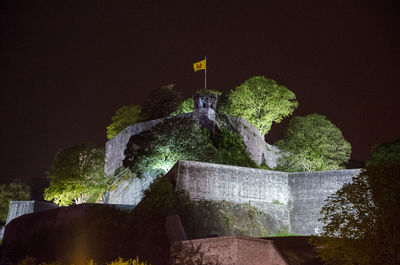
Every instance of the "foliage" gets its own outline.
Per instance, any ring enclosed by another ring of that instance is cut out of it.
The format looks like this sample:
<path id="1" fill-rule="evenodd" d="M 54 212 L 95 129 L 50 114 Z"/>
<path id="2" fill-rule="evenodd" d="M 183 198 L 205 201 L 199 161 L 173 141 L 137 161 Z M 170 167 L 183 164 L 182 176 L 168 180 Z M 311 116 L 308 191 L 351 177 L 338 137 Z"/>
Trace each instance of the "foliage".
<path id="1" fill-rule="evenodd" d="M 257 167 L 257 165 L 251 160 L 241 137 L 235 133 L 223 128 L 217 131 L 214 138 L 208 130 L 202 127 L 195 121 L 188 118 L 171 118 L 157 125 L 150 131 L 145 131 L 140 134 L 132 136 L 128 143 L 125 155 L 124 166 L 129 168 L 140 177 L 147 171 L 158 172 L 164 174 L 169 171 L 178 160 L 189 160 L 227 164 L 251 167 Z"/>
<path id="2" fill-rule="evenodd" d="M 388 163 L 400 163 L 400 139 L 397 139 L 397 140 L 389 142 L 376 145 L 373 147 L 371 157 L 367 163 L 366 165 L 368 166 L 375 165 L 379 164 L 383 162 Z"/>
<path id="3" fill-rule="evenodd" d="M 108 126 L 107 127 L 107 139 L 111 139 L 124 129 L 130 125 L 134 124 L 141 120 L 141 107 L 138 105 L 131 105 L 127 106 L 123 106 L 117 110 L 115 114 L 112 118 L 112 123 Z"/>
<path id="4" fill-rule="evenodd" d="M 140 134 L 132 136 L 128 143 L 125 155 L 124 166 L 130 168 L 132 172 L 137 173 L 139 178 L 145 172 L 149 170 L 156 170 L 165 174 L 178 160 L 213 161 L 217 159 L 217 152 L 210 139 L 210 132 L 206 129 L 201 127 L 196 121 L 186 118 L 184 119 L 168 119 L 161 123 L 153 127 L 152 131 L 147 131 Z"/>
<path id="5" fill-rule="evenodd" d="M 182 97 L 180 92 L 175 89 L 175 84 L 170 84 L 172 85 L 167 85 L 160 88 L 155 89 L 151 91 L 144 105 L 143 112 L 144 120 L 150 120 L 167 117 L 168 116 L 175 111 L 176 111 L 179 105 L 182 101 Z"/>
<path id="6" fill-rule="evenodd" d="M 168 216 L 172 213 L 174 208 L 178 202 L 180 192 L 176 193 L 170 181 L 165 177 L 159 177 L 150 184 L 149 188 L 144 191 L 144 196 L 140 203 L 141 206 L 144 212 L 145 211 L 147 216 L 151 216 L 155 214 L 160 214 L 164 216 Z"/>
<path id="7" fill-rule="evenodd" d="M 234 165 L 257 168 L 257 164 L 251 159 L 246 149 L 246 147 L 241 136 L 234 132 L 226 128 L 222 127 L 222 128 L 218 129 L 213 139 L 214 145 L 218 150 L 221 164 Z"/>
<path id="8" fill-rule="evenodd" d="M 277 146 L 281 149 L 282 153 L 277 169 L 288 171 L 314 171 L 340 169 L 349 160 L 351 151 L 351 146 L 344 138 L 340 130 L 324 116 L 317 114 L 311 114 L 304 117 L 296 116 L 291 119 L 287 128 L 283 139 L 277 142 Z"/>
<path id="9" fill-rule="evenodd" d="M 117 259 L 118 260 L 113 261 L 110 263 L 105 263 L 108 265 L 148 265 L 146 264 L 151 265 L 145 262 L 140 262 L 138 257 L 135 259 L 133 259 L 125 260 L 121 258 Z"/>
<path id="10" fill-rule="evenodd" d="M 50 185 L 45 190 L 44 198 L 59 205 L 69 205 L 73 203 L 78 204 L 84 202 L 95 202 L 100 195 L 106 190 L 106 177 L 103 170 L 105 153 L 103 148 L 98 148 L 92 145 L 80 145 L 60 150 L 56 155 L 52 165 L 47 173 L 50 180 Z"/>
<path id="11" fill-rule="evenodd" d="M 377 155 L 372 154 L 373 161 L 349 184 L 345 184 L 338 192 L 329 197 L 321 212 L 323 216 L 320 221 L 324 223 L 324 231 L 319 238 L 313 238 L 313 245 L 324 246 L 319 251 L 319 255 L 326 264 L 378 264 L 383 261 L 387 264 L 400 264 L 400 229 L 398 225 L 400 218 L 400 163 L 396 161 L 386 160 L 375 164 Z M 378 157 L 382 155 L 380 148 L 374 148 L 374 152 L 379 152 Z M 396 148 L 384 148 L 392 153 Z M 387 154 L 383 157 L 391 158 L 393 154 Z M 379 145 L 387 147 L 394 143 Z"/>
<path id="12" fill-rule="evenodd" d="M 216 90 L 206 89 L 202 88 L 204 89 L 201 89 L 197 90 L 196 94 L 201 94 L 199 95 L 206 94 L 213 94 L 218 96 L 222 95 L 222 92 Z"/>
<path id="13" fill-rule="evenodd" d="M 16 179 L 11 182 L 7 184 L 1 184 L 0 187 L 0 221 L 2 225 L 6 222 L 8 210 L 9 208 L 9 202 L 12 200 L 29 200 L 31 196 L 30 189 L 30 187 L 26 184 L 24 184 L 21 180 L 17 179 Z"/>
<path id="14" fill-rule="evenodd" d="M 226 98 L 222 98 L 219 110 L 227 114 L 234 116 L 239 116 L 247 120 L 251 123 L 256 126 L 259 131 L 264 134 L 268 133 L 273 122 L 279 122 L 285 117 L 291 114 L 298 105 L 295 94 L 284 86 L 280 85 L 275 81 L 261 76 L 256 76 L 247 80 L 228 94 Z"/>
<path id="15" fill-rule="evenodd" d="M 175 111 L 171 113 L 171 116 L 174 116 L 182 114 L 189 113 L 193 112 L 194 108 L 194 102 L 193 97 L 191 97 L 185 100 L 181 103 L 180 103 Z"/>

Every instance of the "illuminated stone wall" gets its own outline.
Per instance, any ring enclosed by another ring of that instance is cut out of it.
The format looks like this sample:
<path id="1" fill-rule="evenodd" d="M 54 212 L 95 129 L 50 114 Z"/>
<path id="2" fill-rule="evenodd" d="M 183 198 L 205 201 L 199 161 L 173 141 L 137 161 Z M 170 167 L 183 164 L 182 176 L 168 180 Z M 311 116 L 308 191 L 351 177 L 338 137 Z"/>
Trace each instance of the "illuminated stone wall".
<path id="1" fill-rule="evenodd" d="M 279 156 L 279 149 L 276 147 L 266 143 L 264 139 L 264 135 L 261 134 L 256 127 L 246 120 L 240 117 L 234 117 L 226 115 L 225 114 L 223 118 L 220 114 L 220 118 L 216 121 L 222 123 L 227 123 L 226 125 L 241 135 L 252 160 L 256 162 L 258 165 L 265 164 L 274 169 L 277 165 Z"/>
<path id="2" fill-rule="evenodd" d="M 353 177 L 356 177 L 359 173 L 361 169 L 348 169 L 344 170 L 336 170 L 312 172 L 301 172 L 289 174 L 289 185 L 293 199 L 292 200 L 292 209 L 290 215 L 291 230 L 295 233 L 305 235 L 312 234 L 316 234 L 322 231 L 322 224 L 318 220 L 321 216 L 319 212 L 322 207 L 325 203 L 324 200 L 330 195 L 334 193 L 342 187 L 344 183 L 350 183 Z"/>
<path id="3" fill-rule="evenodd" d="M 307 235 L 321 232 L 322 225 L 318 220 L 325 199 L 342 187 L 344 183 L 350 183 L 353 177 L 358 175 L 359 169 L 290 173 L 215 164 L 180 160 L 167 175 L 167 176 L 175 186 L 175 190 L 186 190 L 193 200 L 201 200 L 226 201 L 238 203 L 248 203 L 265 212 L 280 224 L 282 228 L 287 227 L 292 234 Z"/>
<path id="4" fill-rule="evenodd" d="M 131 136 L 138 134 L 144 131 L 150 130 L 156 125 L 169 118 L 191 118 L 198 121 L 203 126 L 207 128 L 211 131 L 214 131 L 214 125 L 219 126 L 227 126 L 241 135 L 252 160 L 260 165 L 264 163 L 271 168 L 275 168 L 279 157 L 279 151 L 277 147 L 267 144 L 264 140 L 264 136 L 260 134 L 256 127 L 244 119 L 239 117 L 233 117 L 223 114 L 216 113 L 215 110 L 217 100 L 214 96 L 201 102 L 201 98 L 196 98 L 194 112 L 170 117 L 143 122 L 131 125 L 126 128 L 106 143 L 105 174 L 112 175 L 115 171 L 123 166 L 123 161 L 125 157 L 124 152 Z"/>
<path id="5" fill-rule="evenodd" d="M 288 173 L 265 170 L 234 166 L 181 160 L 174 167 L 167 176 L 175 185 L 175 190 L 183 190 L 187 191 L 192 199 L 198 200 L 227 201 L 237 203 L 248 203 L 265 212 L 275 220 L 283 230 L 290 227 L 290 221 L 288 204 L 291 200 L 291 196 L 288 183 Z"/>
<path id="6" fill-rule="evenodd" d="M 125 157 L 124 153 L 127 144 L 131 136 L 138 134 L 144 131 L 149 130 L 154 126 L 158 124 L 164 120 L 162 119 L 153 120 L 139 123 L 129 126 L 122 131 L 110 140 L 106 142 L 106 151 L 105 166 L 104 170 L 107 175 L 111 175 L 119 168 L 124 165 L 122 163 Z"/>
<path id="7" fill-rule="evenodd" d="M 10 201 L 7 219 L 6 221 L 6 225 L 14 219 L 25 214 L 44 211 L 56 208 L 58 208 L 58 206 L 52 203 L 47 202 L 29 201 Z"/>
<path id="8" fill-rule="evenodd" d="M 131 205 L 133 209 L 141 200 L 144 194 L 144 190 L 148 189 L 150 185 L 154 180 L 156 176 L 156 174 L 145 173 L 142 178 L 132 177 L 128 169 L 126 169 L 120 173 L 121 178 L 127 180 L 118 181 L 118 183 L 114 183 L 113 187 L 103 195 L 102 202 L 108 204 L 120 204 Z M 128 177 L 122 177 L 125 173 Z"/>

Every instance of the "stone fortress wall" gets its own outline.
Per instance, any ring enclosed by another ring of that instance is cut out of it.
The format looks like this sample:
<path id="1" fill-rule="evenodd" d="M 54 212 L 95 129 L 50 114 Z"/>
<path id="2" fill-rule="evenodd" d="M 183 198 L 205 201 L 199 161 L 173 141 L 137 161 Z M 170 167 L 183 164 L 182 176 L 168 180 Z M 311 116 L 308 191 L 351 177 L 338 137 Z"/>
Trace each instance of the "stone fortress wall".
<path id="1" fill-rule="evenodd" d="M 190 118 L 198 121 L 203 126 L 213 131 L 214 125 L 219 123 L 217 112 L 215 112 L 216 103 L 216 99 L 212 97 L 208 99 L 213 101 L 211 102 L 204 101 L 201 97 L 197 97 L 195 103 L 195 110 L 191 113 L 183 114 L 175 116 L 143 122 L 131 125 L 126 128 L 114 137 L 105 143 L 106 151 L 105 167 L 104 170 L 107 175 L 112 175 L 123 166 L 123 161 L 125 157 L 124 152 L 131 136 L 139 134 L 144 131 L 150 130 L 156 125 L 163 122 L 165 119 L 176 118 Z M 271 168 L 276 167 L 279 154 L 279 150 L 275 147 L 266 143 L 263 136 L 259 132 L 256 127 L 244 119 L 239 117 L 229 117 L 227 125 L 234 129 L 243 139 L 252 160 L 259 164 L 265 163 Z"/>
<path id="2" fill-rule="evenodd" d="M 318 219 L 325 199 L 342 187 L 344 183 L 349 183 L 359 173 L 360 169 L 291 173 L 274 171 L 190 161 L 179 161 L 167 175 L 174 184 L 177 190 L 186 190 L 193 200 L 201 199 L 219 201 L 228 201 L 238 203 L 249 203 L 273 217 L 282 227 L 288 227 L 291 233 L 302 235 L 307 235 L 320 232 L 322 226 Z M 128 127 L 106 143 L 106 156 L 105 171 L 108 176 L 116 173 L 118 185 L 104 196 L 103 203 L 110 204 L 122 204 L 136 206 L 143 197 L 143 192 L 149 187 L 155 176 L 147 175 L 141 178 L 134 178 L 121 181 L 118 178 L 127 173 L 128 169 L 123 168 L 124 151 L 131 136 L 141 133 L 164 121 L 166 118 L 134 124 Z M 215 112 L 216 100 L 215 96 L 197 97 L 195 99 L 195 107 L 194 112 L 177 116 L 195 119 L 203 126 L 214 132 L 214 126 L 226 125 L 240 134 L 252 159 L 258 164 L 265 164 L 272 168 L 276 167 L 279 156 L 279 150 L 275 147 L 266 143 L 256 127 L 240 117 L 223 116 Z"/>
<path id="3" fill-rule="evenodd" d="M 321 232 L 322 224 L 318 220 L 324 201 L 329 195 L 334 193 L 346 183 L 350 183 L 353 177 L 359 175 L 359 169 L 293 173 L 282 172 L 208 163 L 181 160 L 174 167 L 167 176 L 175 186 L 175 190 L 182 190 L 187 191 L 190 197 L 195 200 L 205 199 L 203 200 L 226 201 L 240 203 L 249 203 L 268 214 L 282 226 L 287 226 L 292 234 L 307 235 Z"/>

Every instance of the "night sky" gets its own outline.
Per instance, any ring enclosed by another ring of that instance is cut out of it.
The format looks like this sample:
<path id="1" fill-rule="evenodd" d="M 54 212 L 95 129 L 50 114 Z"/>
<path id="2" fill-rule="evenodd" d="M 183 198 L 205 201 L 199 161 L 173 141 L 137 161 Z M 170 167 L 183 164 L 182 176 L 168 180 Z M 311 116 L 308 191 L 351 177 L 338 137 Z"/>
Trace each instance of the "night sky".
<path id="1" fill-rule="evenodd" d="M 400 92 L 400 41 L 399 8 L 394 1 L 261 1 L 262 5 L 247 1 L 82 1 L 9 1 L 0 2 L 0 37 L 1 137 L 0 182 L 15 178 L 45 177 L 45 172 L 50 166 L 55 153 L 61 148 L 84 143 L 104 144 L 106 140 L 105 129 L 116 109 L 127 104 L 142 104 L 150 90 L 172 82 L 187 97 L 203 86 L 203 72 L 193 72 L 192 63 L 207 57 L 207 72 L 208 88 L 227 92 L 252 76 L 264 75 L 287 87 L 296 94 L 300 106 L 293 115 L 317 113 L 325 115 L 340 128 L 352 147 L 354 159 L 367 161 L 372 144 L 400 138 L 399 108 Z M 274 140 L 280 139 L 286 122 L 274 126 L 267 138 Z"/>

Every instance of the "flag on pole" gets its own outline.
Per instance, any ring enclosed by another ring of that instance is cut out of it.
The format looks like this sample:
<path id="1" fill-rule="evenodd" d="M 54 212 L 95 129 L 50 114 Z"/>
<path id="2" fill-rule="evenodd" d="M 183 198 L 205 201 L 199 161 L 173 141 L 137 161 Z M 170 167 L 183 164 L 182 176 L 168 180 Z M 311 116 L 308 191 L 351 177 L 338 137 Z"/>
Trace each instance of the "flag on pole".
<path id="1" fill-rule="evenodd" d="M 199 70 L 206 70 L 206 59 L 203 60 L 198 62 L 197 62 L 193 64 L 194 72 L 198 71 Z"/>

